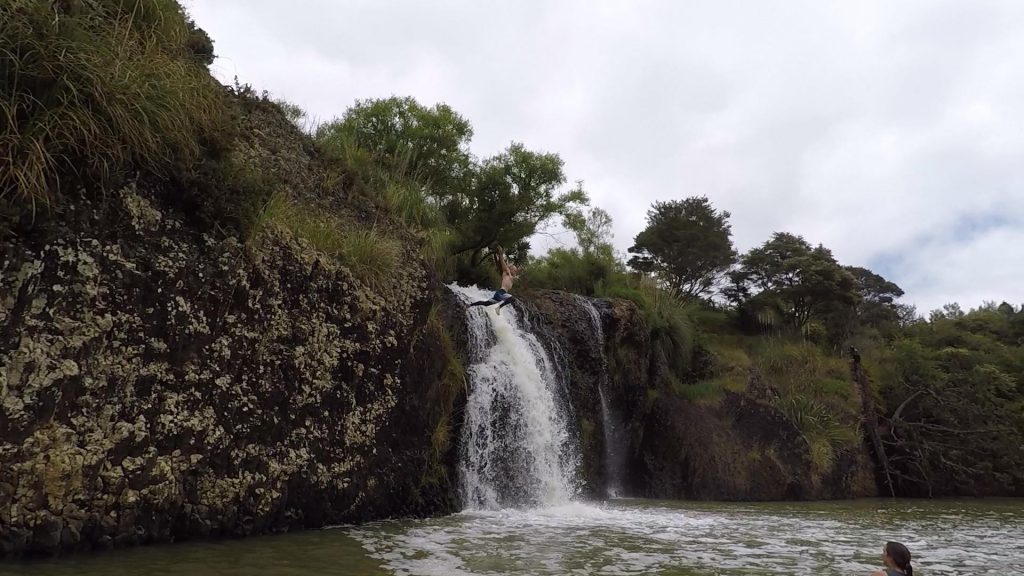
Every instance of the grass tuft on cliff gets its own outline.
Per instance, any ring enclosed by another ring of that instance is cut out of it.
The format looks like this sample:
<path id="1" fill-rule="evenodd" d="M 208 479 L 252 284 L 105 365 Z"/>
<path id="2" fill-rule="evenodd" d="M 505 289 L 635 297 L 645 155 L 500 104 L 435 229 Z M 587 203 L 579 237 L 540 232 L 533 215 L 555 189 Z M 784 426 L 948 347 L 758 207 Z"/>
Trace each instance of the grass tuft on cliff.
<path id="1" fill-rule="evenodd" d="M 309 205 L 293 201 L 281 193 L 275 193 L 266 204 L 257 219 L 256 228 L 253 233 L 258 236 L 261 230 L 272 223 L 283 227 L 299 238 L 305 240 L 316 250 L 336 260 L 348 268 L 355 276 L 368 285 L 378 288 L 387 287 L 389 278 L 401 263 L 401 247 L 399 242 L 377 227 L 360 223 Z"/>
<path id="2" fill-rule="evenodd" d="M 213 140 L 225 124 L 224 94 L 205 69 L 212 58 L 212 44 L 202 31 L 197 30 L 177 2 L 170 0 L 105 0 L 93 2 L 52 3 L 35 0 L 6 0 L 0 10 L 0 199 L 31 211 L 53 204 L 59 192 L 105 185 L 139 170 L 163 176 L 197 161 L 205 141 Z"/>

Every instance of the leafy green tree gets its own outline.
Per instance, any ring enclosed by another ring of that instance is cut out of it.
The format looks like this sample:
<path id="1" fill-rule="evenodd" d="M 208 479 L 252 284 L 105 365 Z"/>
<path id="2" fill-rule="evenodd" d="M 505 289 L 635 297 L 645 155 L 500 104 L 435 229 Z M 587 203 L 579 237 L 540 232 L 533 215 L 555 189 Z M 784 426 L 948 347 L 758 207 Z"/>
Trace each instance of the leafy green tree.
<path id="1" fill-rule="evenodd" d="M 823 246 L 813 247 L 800 236 L 787 233 L 776 233 L 765 244 L 750 251 L 740 259 L 740 268 L 729 274 L 733 284 L 727 294 L 735 301 L 755 307 L 767 307 L 787 319 L 794 328 L 804 329 L 810 320 L 825 313 L 833 306 L 853 307 L 860 299 L 854 277 L 837 263 L 830 251 Z"/>
<path id="2" fill-rule="evenodd" d="M 728 222 L 729 212 L 715 210 L 706 197 L 693 197 L 678 201 L 655 202 L 647 215 L 648 225 L 636 237 L 628 252 L 635 255 L 627 263 L 635 270 L 654 275 L 666 285 L 687 298 L 699 297 L 707 294 L 735 261 L 736 255 L 731 239 L 731 228 Z"/>
<path id="3" fill-rule="evenodd" d="M 532 288 L 540 288 L 557 289 L 593 297 L 610 285 L 624 283 L 627 277 L 623 272 L 619 262 L 615 260 L 614 256 L 601 250 L 590 252 L 584 252 L 575 248 L 554 248 L 545 255 L 532 261 L 525 269 L 524 284 Z"/>
<path id="4" fill-rule="evenodd" d="M 906 328 L 924 321 L 918 312 L 916 306 L 910 304 L 900 303 L 892 304 L 897 316 L 897 323 L 900 328 Z"/>
<path id="5" fill-rule="evenodd" d="M 536 259 L 526 268 L 525 281 L 531 287 L 558 289 L 593 296 L 613 285 L 624 284 L 628 279 L 623 263 L 618 259 L 611 244 L 612 218 L 606 211 L 600 208 L 591 208 L 588 212 L 576 211 L 564 217 L 565 225 L 576 237 L 579 248 L 554 248 L 544 256 Z"/>
<path id="6" fill-rule="evenodd" d="M 462 192 L 473 172 L 473 160 L 467 149 L 473 133 L 470 123 L 444 103 L 426 107 L 410 97 L 392 97 L 383 99 L 358 100 L 341 119 L 321 126 L 316 135 L 320 142 L 338 148 L 354 146 L 369 153 L 377 164 L 384 165 L 408 175 L 427 188 L 429 194 L 445 198 Z"/>
<path id="7" fill-rule="evenodd" d="M 856 291 L 859 297 L 853 307 L 842 301 L 837 301 L 825 306 L 822 322 L 829 343 L 836 349 L 843 349 L 853 341 L 880 337 L 890 342 L 895 337 L 899 328 L 904 322 L 904 316 L 912 312 L 907 307 L 895 301 L 904 293 L 899 286 L 866 268 L 849 266 L 842 267 L 853 277 Z"/>
<path id="8" fill-rule="evenodd" d="M 997 308 L 997 311 L 1010 319 L 1018 313 L 1015 307 L 1004 300 Z"/>
<path id="9" fill-rule="evenodd" d="M 552 218 L 576 215 L 588 201 L 580 185 L 563 192 L 565 181 L 562 158 L 555 154 L 532 152 L 516 142 L 502 153 L 479 162 L 467 150 L 473 133 L 470 124 L 447 105 L 423 106 L 412 98 L 392 98 L 358 101 L 341 119 L 319 128 L 316 135 L 320 144 L 344 159 L 355 181 L 372 192 L 403 192 L 390 202 L 405 207 L 425 204 L 410 196 L 427 197 L 425 208 L 435 208 L 443 224 L 451 229 L 449 251 L 460 258 L 467 258 L 470 269 L 482 263 L 493 246 L 502 244 L 513 260 L 523 260 L 529 248 L 528 238 Z"/>
<path id="10" fill-rule="evenodd" d="M 611 244 L 612 232 L 612 217 L 603 208 L 594 207 L 585 213 L 581 211 L 571 212 L 564 216 L 564 221 L 567 228 L 574 233 L 578 244 L 583 252 L 593 252 Z"/>
<path id="11" fill-rule="evenodd" d="M 477 169 L 468 192 L 445 203 L 444 211 L 448 221 L 455 230 L 456 238 L 452 252 L 457 255 L 470 254 L 473 267 L 483 261 L 489 248 L 495 245 L 512 246 L 520 243 L 534 234 L 545 223 L 555 217 L 574 214 L 589 202 L 580 184 L 564 192 L 562 188 L 566 181 L 563 171 L 563 162 L 557 154 L 533 152 L 514 142 L 506 151 L 481 163 Z"/>
<path id="12" fill-rule="evenodd" d="M 834 333 L 838 332 L 848 336 L 852 333 L 865 328 L 877 330 L 887 338 L 891 338 L 901 321 L 901 313 L 905 312 L 900 309 L 896 300 L 905 294 L 899 286 L 866 268 L 851 266 L 842 267 L 854 278 L 856 292 L 860 295 L 858 301 L 854 307 L 836 306 L 837 312 L 832 318 L 833 322 L 838 320 L 841 326 L 834 325 L 830 327 Z"/>
<path id="13" fill-rule="evenodd" d="M 864 304 L 893 304 L 895 300 L 903 296 L 904 292 L 899 286 L 866 268 L 849 266 L 843 268 L 852 275 L 856 283 L 857 290 L 861 295 Z"/>

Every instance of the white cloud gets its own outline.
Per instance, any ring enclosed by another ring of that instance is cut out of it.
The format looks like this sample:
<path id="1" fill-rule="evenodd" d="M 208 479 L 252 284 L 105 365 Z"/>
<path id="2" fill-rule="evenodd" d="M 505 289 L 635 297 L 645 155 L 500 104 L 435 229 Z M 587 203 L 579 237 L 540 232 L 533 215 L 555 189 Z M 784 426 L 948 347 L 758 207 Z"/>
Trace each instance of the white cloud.
<path id="1" fill-rule="evenodd" d="M 601 2 L 591 0 L 412 3 L 389 0 L 279 2 L 270 0 L 194 0 L 191 12 L 216 41 L 218 73 L 228 82 L 234 76 L 295 102 L 323 120 L 339 114 L 357 98 L 410 94 L 427 103 L 446 101 L 474 123 L 474 152 L 487 156 L 515 140 L 563 155 L 570 179 L 583 179 L 592 199 L 616 217 L 616 244 L 623 250 L 643 225 L 650 202 L 701 194 L 731 213 L 737 247 L 747 249 L 781 229 L 830 246 L 841 262 L 872 267 L 907 289 L 907 299 L 925 310 L 953 300 L 972 306 L 987 298 L 1024 302 L 1024 161 L 1024 7 L 1024 3 L 992 1 L 829 2 L 825 1 Z"/>

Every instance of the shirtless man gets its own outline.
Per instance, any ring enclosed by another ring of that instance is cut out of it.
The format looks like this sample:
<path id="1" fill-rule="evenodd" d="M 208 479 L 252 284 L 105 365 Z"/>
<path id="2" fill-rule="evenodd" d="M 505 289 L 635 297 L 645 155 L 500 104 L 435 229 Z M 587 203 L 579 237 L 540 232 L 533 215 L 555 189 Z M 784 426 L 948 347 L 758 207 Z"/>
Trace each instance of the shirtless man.
<path id="1" fill-rule="evenodd" d="M 500 309 L 513 301 L 514 297 L 508 292 L 511 288 L 515 279 L 518 277 L 519 271 L 516 267 L 508 263 L 502 248 L 498 245 L 495 255 L 495 260 L 502 274 L 501 285 L 500 289 L 495 292 L 491 299 L 474 302 L 469 306 L 489 306 L 500 303 L 496 312 L 500 315 Z"/>

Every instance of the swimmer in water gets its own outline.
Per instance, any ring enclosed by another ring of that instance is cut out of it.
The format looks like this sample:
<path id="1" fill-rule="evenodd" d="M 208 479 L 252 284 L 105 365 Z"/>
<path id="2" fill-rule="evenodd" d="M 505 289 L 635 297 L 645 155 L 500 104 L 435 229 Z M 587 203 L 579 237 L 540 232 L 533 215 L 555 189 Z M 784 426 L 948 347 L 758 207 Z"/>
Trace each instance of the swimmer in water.
<path id="1" fill-rule="evenodd" d="M 911 555 L 907 547 L 902 544 L 892 541 L 887 542 L 883 550 L 882 559 L 885 567 L 884 569 L 873 572 L 871 576 L 913 576 L 913 570 L 911 564 Z"/>

